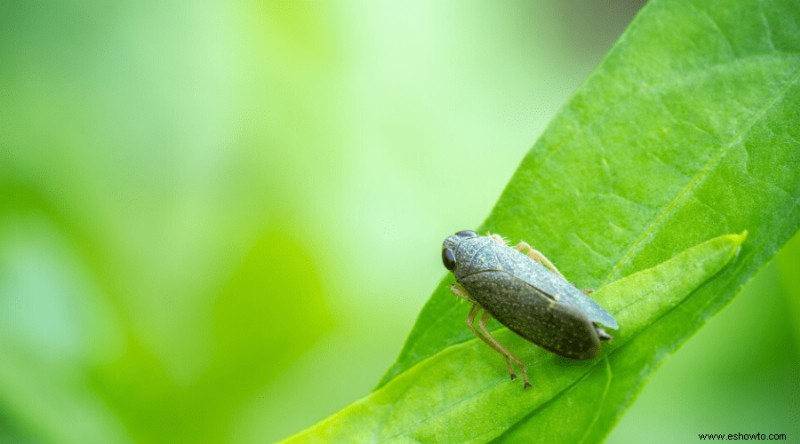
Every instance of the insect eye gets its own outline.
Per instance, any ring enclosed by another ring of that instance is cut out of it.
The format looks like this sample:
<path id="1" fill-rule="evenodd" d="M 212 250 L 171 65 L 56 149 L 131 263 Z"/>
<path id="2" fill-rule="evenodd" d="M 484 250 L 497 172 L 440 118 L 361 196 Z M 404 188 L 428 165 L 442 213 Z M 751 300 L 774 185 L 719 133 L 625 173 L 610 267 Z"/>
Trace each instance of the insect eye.
<path id="1" fill-rule="evenodd" d="M 456 236 L 463 239 L 468 238 L 477 237 L 478 235 L 475 231 L 469 230 L 464 230 L 456 233 Z"/>
<path id="2" fill-rule="evenodd" d="M 453 252 L 450 248 L 446 248 L 442 250 L 442 259 L 444 265 L 448 270 L 453 271 L 456 265 L 455 257 Z"/>

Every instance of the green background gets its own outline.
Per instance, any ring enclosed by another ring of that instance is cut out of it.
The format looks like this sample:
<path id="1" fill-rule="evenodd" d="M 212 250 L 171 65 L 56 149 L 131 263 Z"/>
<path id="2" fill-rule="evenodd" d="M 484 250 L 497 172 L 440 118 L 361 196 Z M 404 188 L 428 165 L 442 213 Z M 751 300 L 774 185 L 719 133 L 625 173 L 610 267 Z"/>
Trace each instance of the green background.
<path id="1" fill-rule="evenodd" d="M 418 312 L 443 274 L 438 248 L 447 233 L 480 225 L 526 152 L 548 122 L 602 58 L 639 7 L 639 2 L 323 2 L 298 0 L 263 2 L 0 2 L 0 442 L 263 442 L 280 438 L 312 424 L 369 392 L 396 356 Z M 796 237 L 771 265 L 765 267 L 738 298 L 662 367 L 609 438 L 609 442 L 695 440 L 698 433 L 800 433 L 800 293 L 800 240 Z"/>

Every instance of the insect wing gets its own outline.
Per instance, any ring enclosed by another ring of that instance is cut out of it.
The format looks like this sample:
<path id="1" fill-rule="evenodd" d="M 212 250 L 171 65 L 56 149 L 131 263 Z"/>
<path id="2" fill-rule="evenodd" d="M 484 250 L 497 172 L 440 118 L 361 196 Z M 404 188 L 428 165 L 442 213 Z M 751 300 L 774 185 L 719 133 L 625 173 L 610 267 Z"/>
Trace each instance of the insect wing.
<path id="1" fill-rule="evenodd" d="M 463 277 L 460 282 L 479 305 L 487 311 L 501 323 L 525 338 L 544 348 L 562 356 L 574 359 L 587 359 L 596 355 L 600 349 L 599 339 L 594 326 L 588 317 L 576 307 L 560 303 L 533 286 L 506 271 L 489 270 Z"/>
<path id="2" fill-rule="evenodd" d="M 613 329 L 618 329 L 618 324 L 614 317 L 592 299 L 579 290 L 570 284 L 572 291 L 565 291 L 560 303 L 576 307 L 588 317 L 590 321 L 601 324 Z"/>
<path id="3" fill-rule="evenodd" d="M 619 326 L 613 316 L 606 311 L 594 301 L 561 276 L 555 273 L 521 253 L 511 248 L 501 246 L 492 252 L 495 257 L 494 262 L 500 268 L 508 271 L 514 276 L 537 288 L 547 295 L 558 296 L 558 302 L 562 305 L 571 306 L 583 313 L 592 322 L 599 323 L 616 330 Z"/>

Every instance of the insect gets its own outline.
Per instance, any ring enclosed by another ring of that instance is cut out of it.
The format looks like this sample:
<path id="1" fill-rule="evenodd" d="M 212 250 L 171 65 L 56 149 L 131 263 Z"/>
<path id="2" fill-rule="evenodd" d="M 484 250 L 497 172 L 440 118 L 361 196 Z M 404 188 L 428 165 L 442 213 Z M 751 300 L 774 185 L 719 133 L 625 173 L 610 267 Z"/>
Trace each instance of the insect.
<path id="1" fill-rule="evenodd" d="M 456 282 L 451 288 L 454 294 L 473 303 L 466 322 L 476 336 L 505 357 L 510 378 L 516 379 L 512 362 L 520 368 L 525 388 L 530 387 L 525 364 L 499 343 L 486 328 L 486 322 L 492 317 L 524 338 L 558 355 L 574 359 L 590 359 L 598 354 L 601 342 L 612 339 L 599 324 L 614 329 L 619 329 L 615 318 L 567 280 L 545 256 L 523 241 L 512 248 L 498 235 L 479 236 L 475 231 L 464 230 L 447 237 L 442 246 L 442 259 L 446 268 L 453 272 Z"/>

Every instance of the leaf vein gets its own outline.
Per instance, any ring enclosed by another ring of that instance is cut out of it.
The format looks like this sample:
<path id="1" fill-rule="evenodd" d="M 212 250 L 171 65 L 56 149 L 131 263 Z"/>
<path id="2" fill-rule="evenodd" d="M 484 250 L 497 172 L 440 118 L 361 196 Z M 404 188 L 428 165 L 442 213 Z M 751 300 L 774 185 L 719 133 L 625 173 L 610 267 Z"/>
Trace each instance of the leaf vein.
<path id="1" fill-rule="evenodd" d="M 606 370 L 607 377 L 603 392 L 597 404 L 600 408 L 595 409 L 591 424 L 586 428 L 584 433 L 578 443 L 584 443 L 587 439 L 601 415 L 602 410 L 602 405 L 606 402 L 611 386 L 611 382 L 613 378 L 613 374 L 608 356 L 605 356 L 603 360 Z"/>
<path id="2" fill-rule="evenodd" d="M 764 116 L 800 79 L 800 69 L 796 69 L 789 80 L 771 97 L 764 104 L 733 138 L 730 142 L 723 146 L 694 176 L 687 184 L 642 233 L 638 239 L 630 245 L 620 259 L 601 281 L 601 285 L 605 285 L 618 274 L 623 266 L 629 262 L 634 255 L 641 251 L 644 246 L 654 237 L 658 230 L 679 207 L 708 177 L 732 148 L 741 144 L 744 138 L 749 132 Z"/>

